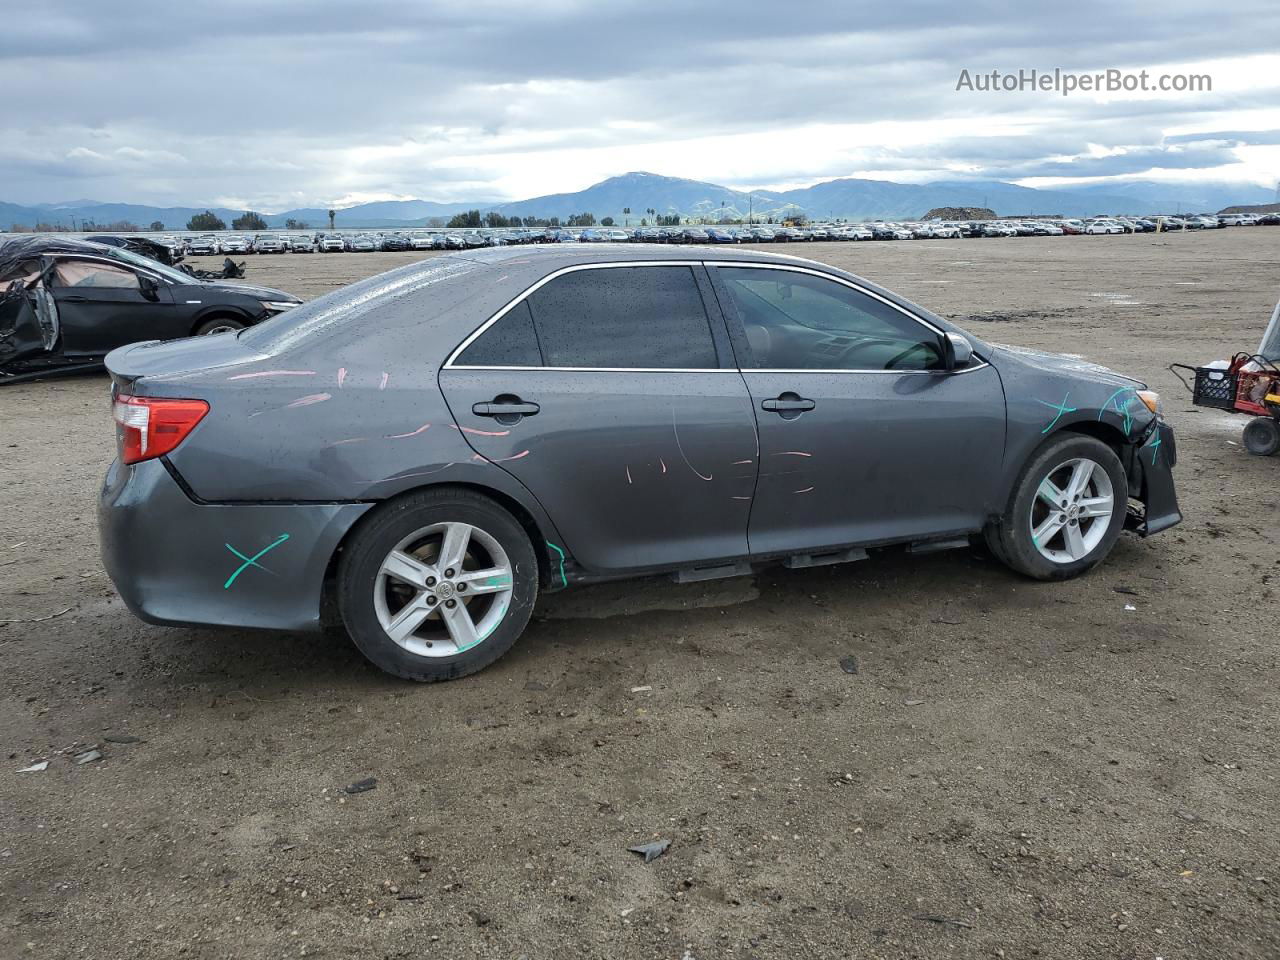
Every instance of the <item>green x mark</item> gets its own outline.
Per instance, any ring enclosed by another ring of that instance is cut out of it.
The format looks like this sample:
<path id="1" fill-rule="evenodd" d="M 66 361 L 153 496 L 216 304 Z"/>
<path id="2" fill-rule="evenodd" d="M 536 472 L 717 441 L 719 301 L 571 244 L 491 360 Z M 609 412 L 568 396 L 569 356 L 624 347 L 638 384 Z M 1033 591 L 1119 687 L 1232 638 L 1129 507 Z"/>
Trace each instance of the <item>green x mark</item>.
<path id="1" fill-rule="evenodd" d="M 257 562 L 261 557 L 289 539 L 289 533 L 283 533 L 277 539 L 252 557 L 248 557 L 229 544 L 223 544 L 230 552 L 244 561 L 227 580 L 224 584 L 224 589 L 229 589 L 240 574 L 250 566 L 256 567 L 265 571 L 268 569 Z"/>
<path id="2" fill-rule="evenodd" d="M 1064 395 L 1063 403 L 1057 404 L 1051 403 L 1047 401 L 1037 399 L 1038 403 L 1056 410 L 1057 412 L 1051 421 L 1042 429 L 1042 434 L 1047 434 L 1064 414 L 1069 413 L 1076 412 L 1077 408 L 1068 407 L 1069 393 Z"/>

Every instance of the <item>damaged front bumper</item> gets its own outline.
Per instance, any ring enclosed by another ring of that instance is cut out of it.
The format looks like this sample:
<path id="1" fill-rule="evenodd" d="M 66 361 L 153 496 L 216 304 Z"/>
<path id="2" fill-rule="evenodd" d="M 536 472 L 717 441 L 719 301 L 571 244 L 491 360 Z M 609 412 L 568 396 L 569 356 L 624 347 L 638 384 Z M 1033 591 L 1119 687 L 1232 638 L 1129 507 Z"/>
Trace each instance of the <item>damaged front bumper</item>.
<path id="1" fill-rule="evenodd" d="M 1140 510 L 1131 507 L 1126 520 L 1126 527 L 1145 537 L 1174 526 L 1182 520 L 1173 480 L 1172 469 L 1177 463 L 1176 442 L 1172 428 L 1161 419 L 1155 419 L 1137 443 L 1128 448 L 1125 466 L 1130 482 L 1129 496 L 1143 505 Z"/>
<path id="2" fill-rule="evenodd" d="M 160 459 L 127 466 L 115 461 L 109 470 L 100 495 L 98 517 L 102 557 L 106 570 L 129 609 L 146 622 L 167 625 L 209 625 L 303 631 L 320 629 L 323 585 L 328 565 L 343 536 L 372 505 L 359 503 L 305 504 L 204 504 L 189 497 Z"/>

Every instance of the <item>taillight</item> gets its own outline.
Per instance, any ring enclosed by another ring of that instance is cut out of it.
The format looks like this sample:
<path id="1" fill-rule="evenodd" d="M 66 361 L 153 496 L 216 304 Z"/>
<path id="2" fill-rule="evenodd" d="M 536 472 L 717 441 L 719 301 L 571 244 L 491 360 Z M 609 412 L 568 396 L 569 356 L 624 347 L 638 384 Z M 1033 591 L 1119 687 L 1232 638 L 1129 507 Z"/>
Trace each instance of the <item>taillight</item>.
<path id="1" fill-rule="evenodd" d="M 127 465 L 165 455 L 177 447 L 208 412 L 210 406 L 204 400 L 118 396 L 113 402 L 113 414 L 117 427 L 120 460 Z"/>

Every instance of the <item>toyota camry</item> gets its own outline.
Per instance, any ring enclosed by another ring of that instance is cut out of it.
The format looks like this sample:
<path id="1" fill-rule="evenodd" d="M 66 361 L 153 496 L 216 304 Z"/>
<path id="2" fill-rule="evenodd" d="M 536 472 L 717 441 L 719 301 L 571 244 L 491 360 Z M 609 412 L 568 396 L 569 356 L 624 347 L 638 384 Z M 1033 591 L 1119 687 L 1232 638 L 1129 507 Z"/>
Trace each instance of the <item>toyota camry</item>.
<path id="1" fill-rule="evenodd" d="M 402 678 L 440 681 L 477 671 L 505 653 L 523 632 L 540 593 L 591 581 L 664 573 L 682 581 L 748 574 L 765 563 L 802 567 L 864 560 L 881 548 L 936 549 L 984 539 L 993 554 L 1019 574 L 1047 581 L 1077 576 L 1103 561 L 1125 528 L 1145 537 L 1178 523 L 1174 436 L 1146 385 L 1081 360 L 987 343 L 870 281 L 813 261 L 737 249 L 574 245 L 488 248 L 439 256 L 355 284 L 243 330 L 194 339 L 126 346 L 108 355 L 119 453 L 101 491 L 99 517 L 105 566 L 129 608 L 149 622 L 315 630 L 331 600 L 356 646 L 376 665 Z"/>

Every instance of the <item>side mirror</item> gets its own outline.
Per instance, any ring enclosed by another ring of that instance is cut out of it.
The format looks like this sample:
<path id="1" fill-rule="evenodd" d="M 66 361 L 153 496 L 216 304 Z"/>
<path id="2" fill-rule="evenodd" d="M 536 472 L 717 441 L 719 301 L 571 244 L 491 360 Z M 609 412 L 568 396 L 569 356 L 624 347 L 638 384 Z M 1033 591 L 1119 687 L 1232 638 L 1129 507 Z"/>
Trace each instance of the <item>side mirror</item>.
<path id="1" fill-rule="evenodd" d="M 159 290 L 157 282 L 152 278 L 144 274 L 138 274 L 140 293 L 145 299 L 156 302 L 159 298 Z"/>
<path id="2" fill-rule="evenodd" d="M 943 338 L 945 369 L 950 370 L 962 369 L 971 363 L 973 356 L 973 348 L 971 343 L 964 335 L 954 332 L 947 332 Z"/>

